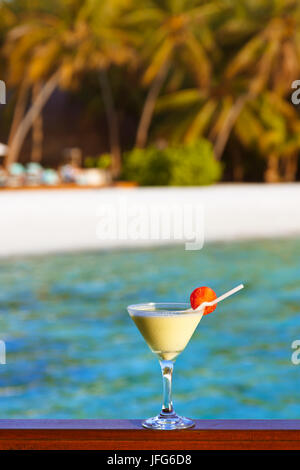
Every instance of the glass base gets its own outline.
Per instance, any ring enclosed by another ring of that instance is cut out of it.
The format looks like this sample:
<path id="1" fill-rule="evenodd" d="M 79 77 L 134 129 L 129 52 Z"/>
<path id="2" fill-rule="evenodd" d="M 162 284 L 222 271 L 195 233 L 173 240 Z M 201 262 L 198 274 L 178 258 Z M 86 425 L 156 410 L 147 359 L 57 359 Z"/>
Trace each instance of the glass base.
<path id="1" fill-rule="evenodd" d="M 175 412 L 173 415 L 167 416 L 163 414 L 147 419 L 141 424 L 146 428 L 158 430 L 174 430 L 192 428 L 195 424 L 191 419 L 184 417 L 178 416 Z"/>

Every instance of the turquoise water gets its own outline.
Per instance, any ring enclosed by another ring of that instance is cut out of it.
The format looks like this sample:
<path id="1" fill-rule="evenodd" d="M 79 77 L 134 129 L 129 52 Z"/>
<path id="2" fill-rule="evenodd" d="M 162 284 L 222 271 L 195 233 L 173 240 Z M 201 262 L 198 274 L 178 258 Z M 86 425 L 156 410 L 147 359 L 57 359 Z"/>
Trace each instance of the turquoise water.
<path id="1" fill-rule="evenodd" d="M 199 285 L 210 285 L 219 294 L 244 281 L 247 287 L 233 298 L 221 304 L 213 314 L 204 317 L 185 351 L 176 362 L 174 380 L 174 400 L 177 412 L 198 418 L 300 418 L 300 367 L 291 363 L 292 341 L 300 338 L 300 240 L 280 240 L 206 245 L 202 251 L 186 252 L 181 246 L 148 250 L 74 254 L 0 260 L 0 338 L 6 342 L 8 364 L 0 366 L 0 418 L 142 418 L 158 413 L 161 397 L 161 377 L 158 363 L 144 342 L 126 311 L 127 304 L 148 301 L 187 301 L 190 292 Z"/>

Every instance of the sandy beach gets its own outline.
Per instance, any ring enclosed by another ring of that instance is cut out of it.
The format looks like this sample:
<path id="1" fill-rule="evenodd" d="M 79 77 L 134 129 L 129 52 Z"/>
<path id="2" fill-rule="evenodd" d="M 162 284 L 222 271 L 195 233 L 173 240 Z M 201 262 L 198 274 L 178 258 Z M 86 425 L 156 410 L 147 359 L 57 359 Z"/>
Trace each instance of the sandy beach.
<path id="1" fill-rule="evenodd" d="M 113 209 L 125 201 L 128 206 L 138 204 L 147 212 L 149 205 L 179 206 L 186 202 L 201 206 L 204 210 L 204 232 L 205 242 L 262 238 L 289 237 L 300 235 L 300 184 L 279 184 L 275 185 L 245 184 L 238 185 L 221 184 L 216 186 L 183 188 L 179 187 L 155 188 L 122 188 L 67 190 L 1 191 L 0 196 L 1 226 L 0 245 L 0 256 L 24 255 L 68 251 L 103 249 L 135 246 L 140 242 L 131 238 L 123 239 L 104 239 L 98 236 L 97 229 L 99 222 L 99 214 L 103 213 L 103 208 Z M 150 245 L 157 243 L 175 243 L 171 236 L 169 240 L 143 240 L 141 244 Z M 119 211 L 115 211 L 115 217 L 122 217 Z M 117 225 L 121 221 L 116 219 Z"/>

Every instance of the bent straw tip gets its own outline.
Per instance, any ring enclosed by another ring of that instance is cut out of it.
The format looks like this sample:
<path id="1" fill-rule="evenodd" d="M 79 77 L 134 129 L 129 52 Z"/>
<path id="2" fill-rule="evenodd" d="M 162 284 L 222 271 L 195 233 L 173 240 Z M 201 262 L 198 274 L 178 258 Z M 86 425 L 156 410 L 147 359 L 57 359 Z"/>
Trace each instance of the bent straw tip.
<path id="1" fill-rule="evenodd" d="M 242 283 L 240 284 L 235 288 L 238 289 L 239 289 L 239 290 L 244 288 L 246 286 Z"/>

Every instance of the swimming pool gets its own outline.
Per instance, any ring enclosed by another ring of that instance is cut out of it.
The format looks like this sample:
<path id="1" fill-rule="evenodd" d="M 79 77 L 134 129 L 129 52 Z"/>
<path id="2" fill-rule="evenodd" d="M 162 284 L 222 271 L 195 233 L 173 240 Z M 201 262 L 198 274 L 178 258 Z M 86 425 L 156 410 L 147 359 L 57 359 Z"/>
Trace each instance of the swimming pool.
<path id="1" fill-rule="evenodd" d="M 300 418 L 300 392 L 299 388 L 300 366 L 293 365 L 291 343 L 300 337 L 300 268 L 299 264 L 300 240 L 266 240 L 260 241 L 206 245 L 201 251 L 185 251 L 181 246 L 132 251 L 84 253 L 5 259 L 0 260 L 0 339 L 5 341 L 7 350 L 6 365 L 0 365 L 0 418 L 144 418 L 158 413 L 161 397 L 161 380 L 158 362 L 149 350 L 126 311 L 127 304 L 150 301 L 187 301 L 190 292 L 199 285 L 210 285 L 219 295 L 242 281 L 247 286 L 242 292 L 221 304 L 214 313 L 203 318 L 190 343 L 175 364 L 174 383 L 174 399 L 176 411 L 195 418 Z"/>

